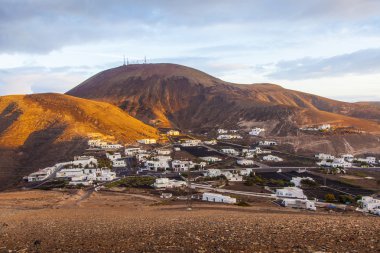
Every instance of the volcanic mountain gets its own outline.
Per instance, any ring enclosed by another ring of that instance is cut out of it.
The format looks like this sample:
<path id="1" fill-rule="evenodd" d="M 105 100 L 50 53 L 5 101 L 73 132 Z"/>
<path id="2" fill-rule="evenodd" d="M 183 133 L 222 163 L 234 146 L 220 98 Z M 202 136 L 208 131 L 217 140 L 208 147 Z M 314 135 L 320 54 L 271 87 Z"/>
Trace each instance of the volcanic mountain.
<path id="1" fill-rule="evenodd" d="M 147 123 L 165 127 L 177 127 L 182 129 L 197 130 L 204 128 L 241 126 L 242 127 L 249 127 L 257 125 L 268 127 L 273 135 L 287 135 L 293 132 L 301 126 L 326 123 L 342 126 L 354 127 L 369 132 L 380 132 L 380 125 L 375 121 L 380 120 L 380 111 L 379 107 L 337 101 L 309 94 L 286 89 L 274 84 L 254 84 L 248 85 L 229 83 L 192 68 L 174 64 L 141 64 L 139 65 L 126 65 L 103 71 L 90 78 L 66 93 L 73 96 L 109 102 L 125 110 L 133 116 Z"/>
<path id="2" fill-rule="evenodd" d="M 59 161 L 66 161 L 76 155 L 80 155 L 87 147 L 87 140 L 90 134 L 112 141 L 112 138 L 123 143 L 130 143 L 140 138 L 148 137 L 157 138 L 157 133 L 155 129 L 130 116 L 126 112 L 115 106 L 107 103 L 88 100 L 60 94 L 37 94 L 33 95 L 0 96 L 0 189 L 17 181 L 23 176 L 41 166 L 50 166 Z"/>

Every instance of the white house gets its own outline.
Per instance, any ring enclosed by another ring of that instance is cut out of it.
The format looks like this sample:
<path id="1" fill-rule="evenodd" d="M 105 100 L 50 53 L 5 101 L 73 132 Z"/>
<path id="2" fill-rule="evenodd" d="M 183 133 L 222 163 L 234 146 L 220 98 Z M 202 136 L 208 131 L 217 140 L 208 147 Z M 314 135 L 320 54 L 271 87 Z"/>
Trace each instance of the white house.
<path id="1" fill-rule="evenodd" d="M 359 162 L 361 162 L 369 164 L 376 164 L 376 157 L 368 157 L 364 158 L 361 158 L 355 159 Z"/>
<path id="2" fill-rule="evenodd" d="M 211 140 L 207 141 L 204 141 L 204 144 L 207 145 L 216 145 L 217 143 L 217 141 L 215 140 Z"/>
<path id="3" fill-rule="evenodd" d="M 239 172 L 241 176 L 249 176 L 253 171 L 253 169 L 251 168 L 246 168 L 239 171 Z"/>
<path id="4" fill-rule="evenodd" d="M 253 165 L 254 163 L 254 161 L 253 160 L 245 159 L 238 159 L 237 162 L 238 165 L 245 166 Z"/>
<path id="5" fill-rule="evenodd" d="M 310 200 L 304 199 L 290 199 L 286 198 L 282 200 L 281 205 L 282 205 L 286 207 L 298 208 L 303 209 L 315 211 L 316 209 L 315 202 Z"/>
<path id="6" fill-rule="evenodd" d="M 222 175 L 222 174 L 221 170 L 217 169 L 208 169 L 204 172 L 204 176 L 211 177 L 211 178 L 213 177 L 217 177 Z"/>
<path id="7" fill-rule="evenodd" d="M 320 153 L 314 156 L 316 157 L 316 158 L 320 160 L 334 160 L 335 158 L 335 156 L 328 154 Z"/>
<path id="8" fill-rule="evenodd" d="M 236 150 L 232 148 L 224 148 L 220 150 L 222 152 L 226 154 L 233 155 L 239 155 L 239 152 Z"/>
<path id="9" fill-rule="evenodd" d="M 147 169 L 157 171 L 158 169 L 162 169 L 167 170 L 165 169 L 170 169 L 170 161 L 173 159 L 169 156 L 155 156 L 157 157 L 153 157 L 151 160 L 147 160 L 145 163 L 145 166 Z"/>
<path id="10" fill-rule="evenodd" d="M 311 180 L 309 181 L 315 182 L 313 178 L 309 177 L 292 177 L 292 178 L 290 182 L 294 184 L 295 187 L 299 187 L 303 184 L 300 182 L 303 180 Z"/>
<path id="11" fill-rule="evenodd" d="M 255 136 L 259 136 L 261 132 L 265 131 L 266 130 L 262 128 L 258 128 L 258 127 L 253 129 L 248 133 L 251 135 Z"/>
<path id="12" fill-rule="evenodd" d="M 56 171 L 57 167 L 55 166 L 51 167 L 49 167 L 39 170 L 36 172 L 31 173 L 27 178 L 28 182 L 31 182 L 42 181 L 46 179 L 52 174 Z"/>
<path id="13" fill-rule="evenodd" d="M 181 144 L 181 146 L 186 147 L 198 146 L 200 145 L 202 141 L 197 139 L 186 139 L 188 140 L 184 140 Z"/>
<path id="14" fill-rule="evenodd" d="M 126 161 L 124 160 L 113 160 L 113 167 L 118 168 L 122 168 L 127 166 Z"/>
<path id="15" fill-rule="evenodd" d="M 168 178 L 157 178 L 154 184 L 153 183 L 153 187 L 158 188 L 170 188 L 183 187 L 187 185 L 185 181 L 171 180 Z"/>
<path id="16" fill-rule="evenodd" d="M 283 159 L 279 157 L 271 155 L 266 155 L 268 156 L 264 156 L 262 159 L 265 161 L 278 162 L 284 161 L 283 160 Z"/>
<path id="17" fill-rule="evenodd" d="M 224 134 L 228 133 L 228 130 L 222 129 L 218 129 L 217 132 L 219 134 Z"/>
<path id="18" fill-rule="evenodd" d="M 200 157 L 200 159 L 210 163 L 222 161 L 222 159 L 218 157 L 210 156 L 206 156 L 208 157 Z"/>
<path id="19" fill-rule="evenodd" d="M 191 161 L 185 161 L 177 160 L 173 160 L 172 163 L 172 168 L 174 172 L 185 172 L 190 170 L 188 169 L 194 168 L 195 164 Z"/>
<path id="20" fill-rule="evenodd" d="M 112 161 L 116 160 L 121 159 L 121 155 L 120 153 L 116 153 L 110 154 L 111 153 L 106 153 L 106 157 L 110 160 Z"/>
<path id="21" fill-rule="evenodd" d="M 302 189 L 295 187 L 287 187 L 280 189 L 276 189 L 276 196 L 280 198 L 292 198 L 303 199 L 307 199 L 307 198 L 304 194 Z"/>
<path id="22" fill-rule="evenodd" d="M 64 168 L 57 172 L 56 177 L 59 178 L 69 178 L 83 176 L 84 174 L 84 170 L 81 168 Z"/>
<path id="23" fill-rule="evenodd" d="M 141 144 L 147 144 L 145 145 L 152 144 L 156 144 L 157 142 L 157 140 L 156 139 L 147 138 L 145 139 L 141 139 L 136 141 Z"/>
<path id="24" fill-rule="evenodd" d="M 324 160 L 321 161 L 316 164 L 323 167 L 341 168 L 347 168 L 352 167 L 352 163 L 345 161 L 344 158 L 335 158 L 332 162 Z"/>
<path id="25" fill-rule="evenodd" d="M 219 140 L 223 140 L 238 139 L 242 139 L 242 136 L 241 136 L 237 134 L 223 134 L 225 135 L 220 135 L 216 138 Z"/>
<path id="26" fill-rule="evenodd" d="M 172 151 L 168 149 L 157 149 L 156 152 L 158 155 L 170 155 Z"/>
<path id="27" fill-rule="evenodd" d="M 170 136 L 176 136 L 180 135 L 180 132 L 176 130 L 169 130 L 169 132 L 168 130 L 166 134 Z"/>
<path id="28" fill-rule="evenodd" d="M 134 156 L 140 153 L 142 153 L 143 150 L 145 153 L 145 150 L 140 149 L 142 148 L 136 147 L 127 147 L 129 148 L 125 148 L 125 155 L 128 156 Z"/>
<path id="29" fill-rule="evenodd" d="M 331 125 L 329 124 L 325 124 L 321 125 L 317 128 L 320 130 L 327 130 L 331 129 Z"/>
<path id="30" fill-rule="evenodd" d="M 373 213 L 379 210 L 380 210 L 380 199 L 376 199 L 369 196 L 365 196 L 363 197 L 358 202 L 362 210 L 362 211 L 367 212 Z"/>
<path id="31" fill-rule="evenodd" d="M 342 158 L 348 162 L 353 162 L 354 160 L 354 156 L 350 154 L 345 154 L 341 156 Z"/>
<path id="32" fill-rule="evenodd" d="M 236 198 L 233 198 L 229 196 L 225 196 L 220 194 L 212 193 L 203 193 L 202 198 L 203 201 L 215 202 L 222 203 L 235 204 L 236 202 Z"/>
<path id="33" fill-rule="evenodd" d="M 259 142 L 259 146 L 276 146 L 278 145 L 276 141 L 270 141 L 264 140 L 266 141 L 261 141 Z"/>
<path id="34" fill-rule="evenodd" d="M 235 182 L 239 182 L 243 181 L 243 179 L 241 175 L 232 173 L 228 171 L 223 171 L 225 172 L 220 173 L 225 176 L 228 181 Z"/>
<path id="35" fill-rule="evenodd" d="M 73 166 L 84 167 L 88 166 L 91 167 L 96 167 L 98 163 L 97 159 L 92 156 L 74 156 L 74 161 L 71 162 Z"/>

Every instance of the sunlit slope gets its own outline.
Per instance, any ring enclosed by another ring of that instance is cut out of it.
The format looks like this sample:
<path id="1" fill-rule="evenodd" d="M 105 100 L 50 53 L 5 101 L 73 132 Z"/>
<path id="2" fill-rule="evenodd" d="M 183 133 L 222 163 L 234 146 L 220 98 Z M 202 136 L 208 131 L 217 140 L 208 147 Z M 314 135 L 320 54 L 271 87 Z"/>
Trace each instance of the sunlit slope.
<path id="1" fill-rule="evenodd" d="M 158 138 L 156 129 L 141 122 L 117 107 L 107 103 L 92 101 L 60 94 L 36 94 L 34 95 L 6 96 L 0 98 L 0 179 L 5 179 L 9 176 L 18 176 L 38 166 L 44 166 L 70 158 L 74 155 L 80 154 L 86 147 L 87 138 L 92 135 L 96 135 L 107 140 L 123 143 L 132 143 L 141 138 Z"/>

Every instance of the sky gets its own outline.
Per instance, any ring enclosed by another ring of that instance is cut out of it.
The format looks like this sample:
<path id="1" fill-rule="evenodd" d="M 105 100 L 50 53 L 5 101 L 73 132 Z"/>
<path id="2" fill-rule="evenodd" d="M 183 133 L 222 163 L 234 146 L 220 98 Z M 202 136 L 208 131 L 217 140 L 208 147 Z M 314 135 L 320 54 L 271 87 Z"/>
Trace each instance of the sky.
<path id="1" fill-rule="evenodd" d="M 121 65 L 124 55 L 133 63 L 141 62 L 146 56 L 148 63 L 170 62 L 189 66 L 206 72 L 223 80 L 238 83 L 275 83 L 287 88 L 315 94 L 344 101 L 380 101 L 380 1 L 376 0 L 246 0 L 181 0 L 141 0 L 137 1 L 95 0 L 64 0 L 60 1 L 40 0 L 0 0 L 0 95 L 51 92 L 63 93 L 100 71 Z"/>

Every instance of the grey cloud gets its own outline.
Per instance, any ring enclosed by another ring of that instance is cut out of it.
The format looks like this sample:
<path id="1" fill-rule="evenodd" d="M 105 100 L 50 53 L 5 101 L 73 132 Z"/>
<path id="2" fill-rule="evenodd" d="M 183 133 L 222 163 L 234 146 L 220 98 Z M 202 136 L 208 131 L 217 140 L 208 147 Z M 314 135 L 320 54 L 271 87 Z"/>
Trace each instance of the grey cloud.
<path id="1" fill-rule="evenodd" d="M 309 79 L 316 78 L 341 76 L 349 74 L 358 74 L 356 75 L 378 73 L 380 72 L 380 48 L 375 48 L 373 49 L 362 50 L 347 54 L 339 55 L 327 58 L 305 58 L 288 61 L 281 61 L 275 64 L 274 65 L 274 71 L 270 72 L 267 77 L 276 79 L 291 80 Z M 256 66 L 256 71 L 264 71 L 266 66 L 262 65 L 263 66 Z M 270 66 L 271 64 L 266 65 Z"/>
<path id="2" fill-rule="evenodd" d="M 246 32 L 251 32 L 261 26 L 268 27 L 275 22 L 276 27 L 281 26 L 284 22 L 303 23 L 309 21 L 313 25 L 317 20 L 322 23 L 331 20 L 349 20 L 378 16 L 380 12 L 380 2 L 368 0 L 343 0 L 301 1 L 295 0 L 277 1 L 273 0 L 265 1 L 254 0 L 250 1 L 209 0 L 179 1 L 170 0 L 154 1 L 145 0 L 133 1 L 110 0 L 106 1 L 98 0 L 85 1 L 71 0 L 60 1 L 38 0 L 1 0 L 0 5 L 0 52 L 11 52 L 46 53 L 67 46 L 107 40 L 129 40 L 155 36 L 162 37 L 167 36 L 169 30 L 175 28 L 183 32 L 183 36 L 191 38 L 191 32 L 196 33 L 198 29 L 202 29 L 207 26 L 229 24 L 240 24 L 247 27 Z M 225 30 L 226 37 L 229 31 Z"/>

